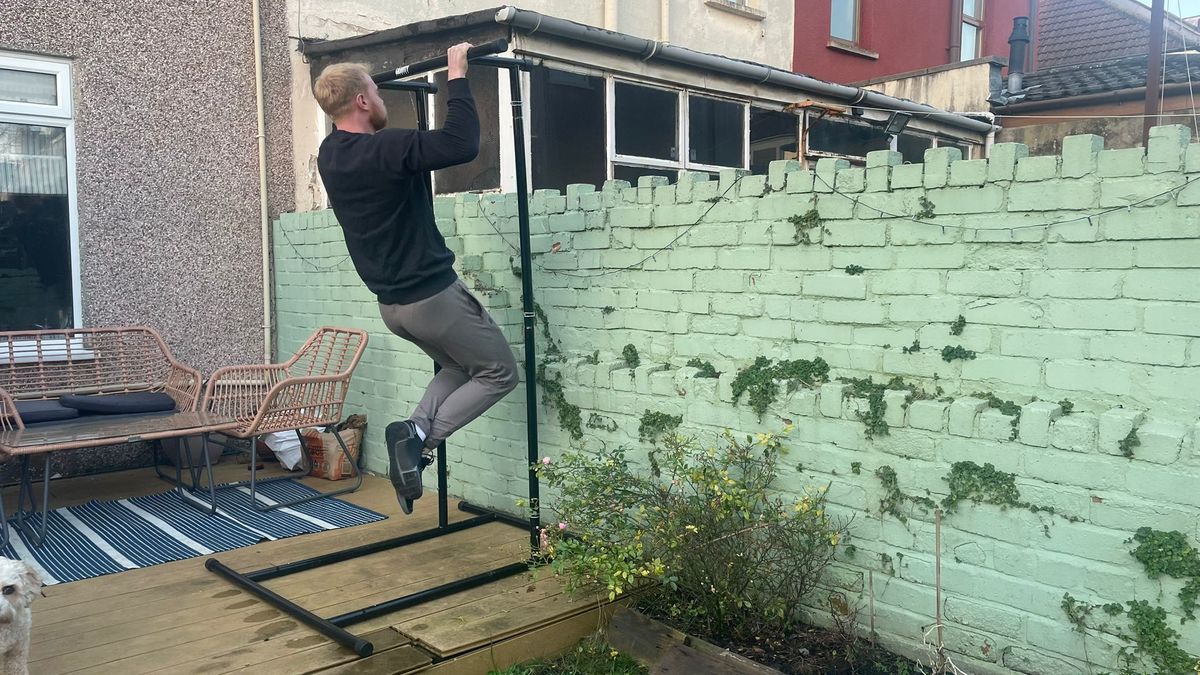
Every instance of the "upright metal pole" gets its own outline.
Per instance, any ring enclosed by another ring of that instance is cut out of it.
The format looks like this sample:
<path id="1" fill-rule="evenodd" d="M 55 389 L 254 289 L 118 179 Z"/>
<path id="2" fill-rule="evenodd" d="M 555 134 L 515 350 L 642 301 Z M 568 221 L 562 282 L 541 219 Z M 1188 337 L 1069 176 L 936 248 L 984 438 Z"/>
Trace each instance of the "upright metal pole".
<path id="1" fill-rule="evenodd" d="M 1165 0 L 1153 0 L 1150 31 L 1150 42 L 1147 54 L 1147 79 L 1145 91 L 1144 114 L 1143 145 L 1147 147 L 1150 129 L 1158 123 L 1158 117 L 1161 113 L 1160 104 L 1160 90 L 1162 75 L 1162 68 L 1164 33 Z"/>
<path id="2" fill-rule="evenodd" d="M 445 529 L 448 525 L 448 488 L 447 483 L 448 465 L 446 444 L 444 440 L 439 444 L 436 460 L 438 499 L 438 529 Z M 427 92 L 419 90 L 412 90 L 417 118 L 417 128 L 425 132 L 429 129 L 427 98 Z M 441 365 L 434 361 L 434 376 L 441 370 Z"/>
<path id="3" fill-rule="evenodd" d="M 531 554 L 536 557 L 540 549 L 540 499 L 538 478 L 534 468 L 539 459 L 537 418 L 535 326 L 535 315 L 533 293 L 533 270 L 530 246 L 530 235 L 526 157 L 525 146 L 521 70 L 516 67 L 508 67 L 511 95 L 520 245 L 525 366 L 527 416 L 528 486 L 530 514 L 529 521 Z"/>

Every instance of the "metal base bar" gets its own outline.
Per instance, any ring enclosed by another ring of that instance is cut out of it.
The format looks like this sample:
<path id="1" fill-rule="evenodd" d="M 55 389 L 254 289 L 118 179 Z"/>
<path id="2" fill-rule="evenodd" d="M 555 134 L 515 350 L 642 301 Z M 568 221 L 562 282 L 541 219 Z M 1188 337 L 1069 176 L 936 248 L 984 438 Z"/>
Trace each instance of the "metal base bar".
<path id="1" fill-rule="evenodd" d="M 430 529 L 398 537 L 318 556 L 245 573 L 244 576 L 255 581 L 263 581 L 307 570 L 405 546 L 411 544 L 462 531 L 497 521 L 494 517 L 487 515 L 457 522 L 447 526 Z"/>
<path id="2" fill-rule="evenodd" d="M 329 622 L 337 626 L 346 626 L 414 606 L 463 591 L 478 587 L 494 581 L 529 571 L 530 565 L 527 561 L 511 564 L 458 580 L 420 591 L 398 598 L 330 618 Z"/>
<path id="3" fill-rule="evenodd" d="M 529 570 L 529 562 L 515 563 L 328 619 L 322 618 L 262 585 L 264 581 L 436 538 L 489 523 L 502 521 L 494 515 L 488 514 L 474 518 L 390 539 L 247 573 L 239 573 L 213 557 L 205 561 L 206 568 L 225 577 L 234 583 L 362 656 L 369 656 L 373 651 L 372 643 L 345 630 L 341 627 L 479 586 Z M 517 526 L 525 530 L 526 524 L 521 520 Z"/>
<path id="4" fill-rule="evenodd" d="M 530 524 L 527 519 L 473 504 L 463 501 L 458 504 L 458 508 L 462 511 L 480 516 L 487 516 L 495 519 L 495 520 L 524 530 L 529 528 Z"/>
<path id="5" fill-rule="evenodd" d="M 246 577 L 215 559 L 209 558 L 205 563 L 206 569 L 223 576 L 235 584 L 254 594 L 295 618 L 307 624 L 326 636 L 351 649 L 361 657 L 370 656 L 373 652 L 373 644 L 368 640 L 358 637 L 270 590 L 253 580 Z"/>

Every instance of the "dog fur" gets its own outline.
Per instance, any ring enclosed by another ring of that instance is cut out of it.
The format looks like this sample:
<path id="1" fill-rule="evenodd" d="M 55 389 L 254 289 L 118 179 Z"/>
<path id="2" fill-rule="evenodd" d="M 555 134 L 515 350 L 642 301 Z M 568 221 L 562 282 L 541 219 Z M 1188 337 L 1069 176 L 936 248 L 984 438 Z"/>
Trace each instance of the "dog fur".
<path id="1" fill-rule="evenodd" d="M 42 593 L 43 581 L 34 569 L 22 562 L 0 557 L 0 675 L 28 675 L 27 667 L 32 620 L 30 607 L 34 599 Z"/>

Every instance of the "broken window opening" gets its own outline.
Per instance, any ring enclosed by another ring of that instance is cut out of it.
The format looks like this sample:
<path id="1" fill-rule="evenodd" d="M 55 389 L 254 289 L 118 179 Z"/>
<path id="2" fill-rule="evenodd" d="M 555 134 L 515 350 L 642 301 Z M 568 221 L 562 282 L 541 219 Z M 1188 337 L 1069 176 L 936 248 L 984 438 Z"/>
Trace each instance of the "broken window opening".
<path id="1" fill-rule="evenodd" d="M 868 152 L 878 150 L 887 150 L 891 148 L 890 136 L 884 132 L 882 128 L 840 120 L 831 119 L 827 117 L 816 121 L 809 127 L 807 147 L 809 151 L 860 158 L 864 158 Z"/>
<path id="2" fill-rule="evenodd" d="M 532 181 L 534 189 L 557 189 L 564 192 L 567 185 L 578 183 L 601 185 L 606 177 L 605 84 L 603 78 L 535 66 L 530 72 Z"/>
<path id="3" fill-rule="evenodd" d="M 437 194 L 493 190 L 501 187 L 499 103 L 499 89 L 497 68 L 476 64 L 471 67 L 471 89 L 480 122 L 480 149 L 477 158 L 471 162 L 436 171 L 434 181 Z M 447 97 L 447 72 L 441 71 L 434 76 L 438 89 L 435 98 L 436 119 L 432 120 L 432 128 L 437 129 L 444 123 Z"/>
<path id="4" fill-rule="evenodd" d="M 798 127 L 799 117 L 794 114 L 751 107 L 750 113 L 750 171 L 755 174 L 764 174 L 768 172 L 770 162 L 777 160 L 798 159 L 799 135 Z"/>
<path id="5" fill-rule="evenodd" d="M 923 163 L 925 151 L 933 147 L 933 139 L 926 136 L 911 134 L 901 134 L 897 139 L 897 150 L 900 152 L 905 163 Z"/>

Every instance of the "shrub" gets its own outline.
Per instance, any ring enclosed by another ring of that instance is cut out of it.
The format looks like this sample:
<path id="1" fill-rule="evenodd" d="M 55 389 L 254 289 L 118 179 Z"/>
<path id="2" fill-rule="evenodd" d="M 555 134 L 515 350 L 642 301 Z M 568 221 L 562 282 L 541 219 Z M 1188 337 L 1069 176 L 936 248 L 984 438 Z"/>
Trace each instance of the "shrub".
<path id="1" fill-rule="evenodd" d="M 798 498 L 785 498 L 770 490 L 777 477 L 777 463 L 783 450 L 780 437 L 769 433 L 741 439 L 726 431 L 712 447 L 703 447 L 693 438 L 670 434 L 648 456 L 648 467 L 636 467 L 623 448 L 568 452 L 557 462 L 537 465 L 540 476 L 561 495 L 555 504 L 560 521 L 546 524 L 543 537 L 554 571 L 565 576 L 571 590 L 607 589 L 610 598 L 636 587 L 645 588 L 648 602 L 687 630 L 750 640 L 764 630 L 786 630 L 800 620 L 799 608 L 812 591 L 846 534 L 846 524 L 831 518 L 826 511 L 825 487 L 808 489 Z"/>

